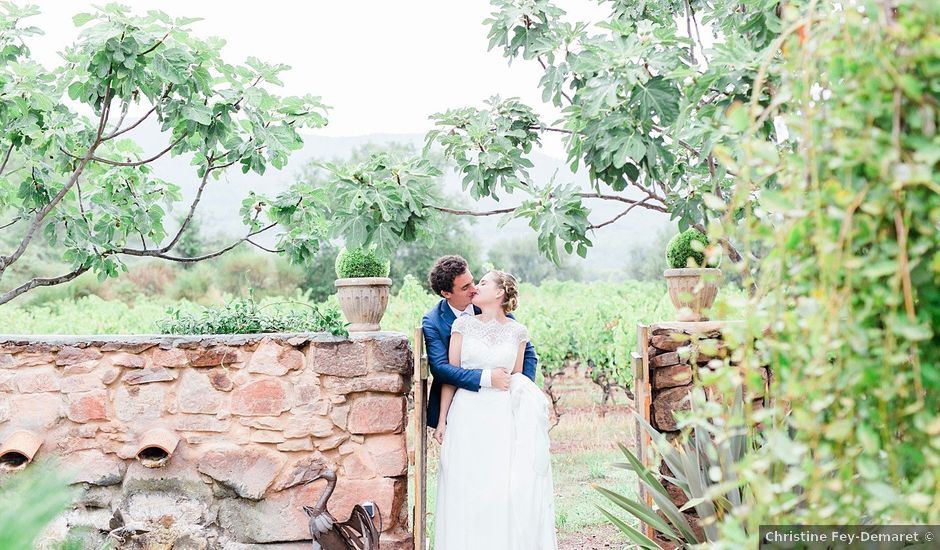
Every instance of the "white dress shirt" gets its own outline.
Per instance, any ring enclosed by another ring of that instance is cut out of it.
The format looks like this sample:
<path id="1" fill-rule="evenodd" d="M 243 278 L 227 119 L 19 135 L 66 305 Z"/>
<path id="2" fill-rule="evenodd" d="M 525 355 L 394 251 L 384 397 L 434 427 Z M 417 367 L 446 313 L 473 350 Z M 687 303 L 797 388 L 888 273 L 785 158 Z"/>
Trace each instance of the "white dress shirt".
<path id="1" fill-rule="evenodd" d="M 462 311 L 455 308 L 448 301 L 448 305 L 454 314 L 456 319 L 463 315 L 475 316 L 476 313 L 472 304 L 469 304 L 466 309 Z M 480 387 L 492 387 L 491 378 L 491 371 L 487 369 L 481 369 Z"/>

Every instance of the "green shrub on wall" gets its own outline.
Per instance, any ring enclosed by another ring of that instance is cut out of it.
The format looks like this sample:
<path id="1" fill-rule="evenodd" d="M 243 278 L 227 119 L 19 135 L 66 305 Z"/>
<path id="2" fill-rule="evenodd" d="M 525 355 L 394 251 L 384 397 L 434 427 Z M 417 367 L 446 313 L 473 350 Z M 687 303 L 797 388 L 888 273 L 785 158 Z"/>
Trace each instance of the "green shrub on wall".
<path id="1" fill-rule="evenodd" d="M 335 266 L 337 277 L 342 278 L 369 277 L 387 277 L 389 273 L 390 265 L 389 261 L 379 256 L 374 250 L 348 249 L 344 248 L 337 257 Z"/>
<path id="2" fill-rule="evenodd" d="M 692 267 L 705 267 L 706 262 L 704 249 L 709 243 L 708 237 L 696 229 L 690 228 L 685 231 L 674 236 L 667 245 L 666 255 L 669 267 L 674 269 Z M 719 261 L 708 262 L 708 267 L 718 267 Z M 690 258 L 694 265 L 690 265 Z"/>

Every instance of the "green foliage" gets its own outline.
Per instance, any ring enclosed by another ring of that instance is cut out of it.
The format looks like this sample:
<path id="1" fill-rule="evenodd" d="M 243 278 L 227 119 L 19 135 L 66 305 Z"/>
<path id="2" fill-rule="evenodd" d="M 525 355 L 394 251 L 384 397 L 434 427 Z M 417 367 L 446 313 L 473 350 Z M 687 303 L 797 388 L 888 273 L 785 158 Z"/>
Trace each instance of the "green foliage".
<path id="1" fill-rule="evenodd" d="M 318 307 L 298 302 L 281 302 L 262 306 L 254 300 L 250 292 L 248 298 L 238 298 L 220 307 L 207 307 L 198 315 L 184 312 L 179 309 L 168 309 L 166 317 L 155 322 L 161 333 L 168 334 L 246 334 L 288 332 L 327 332 L 339 336 L 348 336 L 347 326 L 340 311 L 333 307 Z M 301 306 L 300 310 L 294 309 L 282 310 L 275 306 Z M 276 307 L 269 312 L 263 311 L 270 307 Z"/>
<path id="2" fill-rule="evenodd" d="M 760 72 L 760 61 L 773 51 L 775 38 L 783 29 L 777 3 L 758 0 L 703 2 L 608 2 L 610 15 L 597 22 L 572 22 L 559 3 L 548 0 L 493 0 L 494 11 L 484 24 L 488 27 L 489 48 L 499 50 L 511 61 L 525 60 L 542 66 L 541 98 L 561 111 L 561 119 L 551 126 L 540 120 L 533 109 L 517 99 L 490 98 L 482 107 L 453 108 L 431 116 L 435 126 L 427 135 L 426 153 L 440 150 L 458 172 L 471 199 L 515 197 L 510 206 L 484 212 L 442 207 L 438 202 L 425 203 L 418 212 L 444 212 L 460 215 L 499 214 L 525 220 L 537 236 L 538 249 L 558 265 L 560 249 L 585 257 L 594 237 L 589 232 L 606 226 L 608 221 L 592 220 L 590 203 L 601 200 L 627 204 L 618 219 L 636 207 L 669 214 L 682 230 L 707 223 L 726 209 L 729 196 L 737 191 L 737 180 L 714 150 L 718 146 L 734 142 L 734 128 L 723 123 L 727 112 L 737 121 L 759 72 L 761 80 L 776 83 L 777 72 Z M 592 187 L 588 191 L 567 180 L 532 181 L 530 154 L 547 131 L 563 134 L 571 171 L 586 170 Z M 770 92 L 776 87 L 766 86 L 755 105 L 787 108 L 786 97 Z M 779 136 L 772 120 L 764 120 L 756 130 L 771 143 Z M 699 23 L 708 24 L 714 35 L 715 47 L 705 48 Z M 746 208 L 755 208 L 758 194 L 752 192 L 749 205 L 736 205 L 732 214 L 740 220 Z M 771 182 L 763 180 L 754 187 L 759 190 Z M 372 213 L 360 214 L 366 224 Z"/>
<path id="3" fill-rule="evenodd" d="M 321 163 L 321 167 L 328 175 L 328 181 L 319 185 L 306 182 L 295 185 L 286 195 L 288 200 L 314 192 L 331 197 L 326 201 L 333 236 L 342 236 L 351 247 L 368 248 L 374 246 L 388 256 L 401 241 L 410 242 L 430 235 L 436 213 L 427 211 L 427 204 L 440 204 L 439 191 L 434 184 L 441 173 L 429 160 L 417 157 L 403 157 L 383 152 L 375 152 L 362 162 L 336 163 Z"/>
<path id="4" fill-rule="evenodd" d="M 537 287 L 527 284 L 520 284 L 520 307 L 516 314 L 517 319 L 528 328 L 539 358 L 540 367 L 547 375 L 562 370 L 566 360 L 574 360 L 584 365 L 593 364 L 591 375 L 597 379 L 605 378 L 616 385 L 627 387 L 632 383 L 631 351 L 636 347 L 636 323 L 647 323 L 664 318 L 671 311 L 663 282 L 645 283 L 626 281 L 620 284 L 602 283 L 585 283 L 548 281 Z"/>
<path id="5" fill-rule="evenodd" d="M 262 175 L 268 167 L 283 169 L 290 154 L 303 146 L 299 129 L 326 125 L 325 108 L 315 96 L 280 97 L 269 90 L 282 84 L 278 75 L 288 68 L 249 57 L 244 65 L 227 64 L 219 55 L 223 42 L 215 38 L 201 40 L 188 27 L 195 19 L 175 18 L 154 9 L 141 17 L 114 3 L 73 19 L 82 30 L 76 42 L 65 49 L 63 66 L 48 69 L 31 60 L 27 42 L 40 31 L 23 23 L 39 11 L 4 2 L 0 7 L 0 128 L 0 212 L 13 221 L 1 227 L 11 245 L 0 254 L 0 276 L 14 273 L 7 268 L 23 260 L 25 252 L 41 238 L 58 251 L 58 258 L 66 267 L 52 278 L 21 280 L 0 296 L 1 304 L 39 286 L 60 284 L 90 270 L 102 280 L 127 270 L 123 259 L 131 255 L 176 259 L 172 252 L 185 235 L 201 194 L 190 205 L 180 227 L 167 231 L 165 216 L 181 199 L 178 185 L 155 178 L 151 165 L 163 155 L 191 155 L 194 176 L 200 180 L 200 191 L 233 165 Z M 252 194 L 241 212 L 247 227 L 246 238 L 275 227 L 264 219 L 282 224 L 277 247 L 299 262 L 314 254 L 325 228 L 316 194 L 299 198 L 288 193 L 273 200 Z M 132 140 L 135 128 L 152 115 L 169 139 L 161 151 L 144 151 Z"/>
<path id="6" fill-rule="evenodd" d="M 665 253 L 670 268 L 706 267 L 705 248 L 709 243 L 707 236 L 696 229 L 690 228 L 676 235 L 667 244 Z M 709 261 L 707 267 L 718 267 L 718 261 Z"/>
<path id="7" fill-rule="evenodd" d="M 388 277 L 390 266 L 390 262 L 379 255 L 377 251 L 373 249 L 366 250 L 360 249 L 348 249 L 344 248 L 339 253 L 336 259 L 335 267 L 336 275 L 340 278 L 363 277 Z"/>
<path id="8" fill-rule="evenodd" d="M 410 274 L 420 281 L 430 291 L 427 275 L 436 260 L 443 255 L 458 254 L 467 259 L 471 266 L 481 264 L 479 246 L 467 229 L 468 221 L 459 219 L 445 219 L 434 215 L 427 222 L 426 237 L 398 244 L 390 256 L 390 271 L 396 274 L 391 287 L 392 292 L 398 292 L 406 276 Z M 315 260 L 307 265 L 307 277 L 303 287 L 311 292 L 311 297 L 321 301 L 334 292 L 333 275 L 327 272 L 327 264 L 331 273 L 338 252 L 332 244 L 325 244 Z M 332 160 L 333 165 L 359 165 L 366 162 L 376 154 L 386 154 L 394 158 L 415 158 L 419 152 L 413 144 L 393 141 L 384 143 L 369 143 L 352 150 L 348 158 Z M 324 169 L 323 161 L 313 160 L 304 167 L 301 180 L 312 187 L 326 189 L 328 196 L 334 196 L 337 187 L 344 184 L 333 177 L 333 173 Z M 428 163 L 439 172 L 443 166 L 443 159 L 430 153 L 427 157 Z M 435 188 L 441 188 L 443 184 L 440 175 L 433 177 L 431 189 L 436 196 Z M 440 200 L 445 204 L 458 202 L 442 196 Z M 340 204 L 333 209 L 342 209 Z"/>
<path id="9" fill-rule="evenodd" d="M 773 95 L 787 98 L 785 105 L 763 105 L 770 83 L 756 84 L 735 127 L 739 143 L 715 151 L 742 182 L 727 211 L 707 225 L 710 240 L 727 237 L 741 243 L 743 260 L 740 268 L 746 286 L 754 285 L 754 296 L 735 307 L 745 321 L 736 337 L 747 365 L 769 364 L 774 376 L 773 389 L 778 406 L 762 413 L 766 444 L 746 458 L 740 474 L 761 493 L 750 508 L 731 514 L 721 526 L 723 536 L 753 547 L 759 524 L 930 524 L 940 521 L 940 449 L 937 438 L 940 420 L 940 298 L 940 138 L 936 129 L 940 84 L 936 53 L 940 38 L 940 5 L 904 0 L 890 5 L 868 1 L 838 12 L 825 4 L 791 5 L 780 12 L 787 30 L 775 48 L 756 60 L 773 79 Z M 786 129 L 787 140 L 780 144 L 768 140 L 759 129 L 770 119 Z M 759 188 L 761 209 L 745 209 L 741 219 L 731 212 L 750 203 L 747 195 Z"/>
<path id="10" fill-rule="evenodd" d="M 75 498 L 75 491 L 70 487 L 68 478 L 60 472 L 56 464 L 48 462 L 39 462 L 22 471 L 5 476 L 0 488 L 0 500 L 5 504 L 0 511 L 0 548 L 19 549 L 34 548 L 37 539 L 45 528 L 58 516 L 67 510 Z"/>
<path id="11" fill-rule="evenodd" d="M 644 502 L 626 497 L 614 491 L 595 485 L 596 489 L 618 508 L 652 527 L 664 538 L 683 547 L 704 544 L 716 545 L 721 541 L 717 524 L 734 511 L 745 511 L 753 499 L 753 492 L 741 481 L 738 471 L 745 456 L 754 447 L 753 434 L 749 433 L 744 417 L 743 393 L 739 387 L 731 401 L 732 409 L 728 416 L 733 423 L 715 425 L 707 418 L 703 418 L 699 409 L 707 404 L 700 389 L 692 397 L 691 421 L 680 423 L 694 428 L 683 430 L 677 443 L 670 441 L 635 412 L 634 415 L 642 429 L 651 439 L 652 449 L 656 462 L 655 470 L 644 466 L 640 458 L 622 444 L 617 444 L 628 462 L 614 465 L 633 471 L 655 504 L 655 508 Z M 636 544 L 643 548 L 661 548 L 656 543 L 602 507 L 602 512 Z M 688 500 L 681 509 L 674 504 L 664 485 L 664 481 L 669 481 L 679 488 Z M 695 512 L 705 534 L 704 541 L 695 533 L 689 520 L 684 514 L 687 510 Z M 659 472 L 659 463 L 665 463 L 672 474 L 668 478 Z M 721 437 L 714 438 L 715 431 L 721 432 Z"/>

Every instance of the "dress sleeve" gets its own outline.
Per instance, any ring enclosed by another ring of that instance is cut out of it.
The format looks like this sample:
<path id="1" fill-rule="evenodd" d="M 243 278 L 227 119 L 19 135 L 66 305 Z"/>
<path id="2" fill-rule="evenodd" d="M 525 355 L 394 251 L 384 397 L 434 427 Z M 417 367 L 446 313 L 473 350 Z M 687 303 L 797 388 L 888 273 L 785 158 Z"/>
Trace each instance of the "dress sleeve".
<path id="1" fill-rule="evenodd" d="M 527 328 L 523 325 L 517 323 L 517 341 L 520 343 L 529 341 L 529 334 Z"/>
<path id="2" fill-rule="evenodd" d="M 453 322 L 451 330 L 451 334 L 465 334 L 469 325 L 469 322 L 471 318 L 470 316 L 460 316 Z"/>

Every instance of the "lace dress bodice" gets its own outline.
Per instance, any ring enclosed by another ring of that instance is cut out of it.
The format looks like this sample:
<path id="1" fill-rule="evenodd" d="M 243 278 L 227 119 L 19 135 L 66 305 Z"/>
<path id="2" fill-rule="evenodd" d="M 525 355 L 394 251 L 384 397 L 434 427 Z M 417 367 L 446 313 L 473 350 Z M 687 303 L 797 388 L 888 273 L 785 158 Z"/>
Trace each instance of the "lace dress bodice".
<path id="1" fill-rule="evenodd" d="M 466 315 L 456 319 L 452 327 L 452 334 L 462 333 L 461 354 L 461 367 L 469 369 L 485 369 L 504 368 L 511 371 L 515 364 L 517 357 L 520 343 L 528 341 L 529 337 L 527 329 L 523 325 L 512 319 L 502 322 L 496 320 L 484 321 L 478 316 Z"/>

